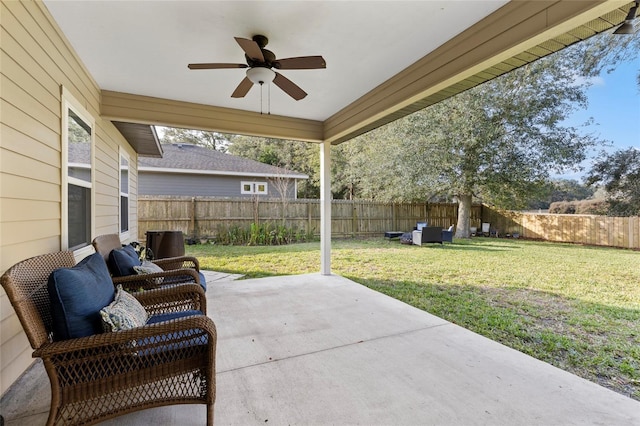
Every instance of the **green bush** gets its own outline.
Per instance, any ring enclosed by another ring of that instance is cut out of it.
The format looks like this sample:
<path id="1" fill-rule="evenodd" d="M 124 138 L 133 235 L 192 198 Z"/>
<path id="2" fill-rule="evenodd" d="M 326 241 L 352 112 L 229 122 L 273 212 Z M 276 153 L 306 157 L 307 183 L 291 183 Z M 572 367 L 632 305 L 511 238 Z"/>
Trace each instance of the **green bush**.
<path id="1" fill-rule="evenodd" d="M 549 208 L 549 213 L 558 214 L 584 214 L 607 215 L 608 204 L 605 200 L 597 199 L 587 199 L 589 200 L 569 201 L 552 202 Z"/>
<path id="2" fill-rule="evenodd" d="M 226 245 L 241 245 L 258 246 L 281 245 L 313 241 L 315 239 L 312 231 L 307 231 L 303 229 L 288 228 L 282 225 L 276 225 L 272 223 L 268 223 L 260 224 L 252 223 L 249 227 L 231 226 L 222 225 L 218 226 L 215 240 L 217 244 Z"/>

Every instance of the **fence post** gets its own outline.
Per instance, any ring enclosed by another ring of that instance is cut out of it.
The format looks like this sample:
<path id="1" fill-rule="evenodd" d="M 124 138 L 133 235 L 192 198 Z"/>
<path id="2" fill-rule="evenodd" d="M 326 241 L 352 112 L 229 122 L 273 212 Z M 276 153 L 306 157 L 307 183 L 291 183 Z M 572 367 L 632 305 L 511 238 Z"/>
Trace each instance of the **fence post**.
<path id="1" fill-rule="evenodd" d="M 191 197 L 190 214 L 190 225 L 191 235 L 195 238 L 197 237 L 196 233 L 195 222 L 195 197 Z"/>
<path id="2" fill-rule="evenodd" d="M 395 203 L 394 201 L 391 205 L 392 211 L 392 229 L 394 230 L 398 230 L 397 225 L 396 214 Z"/>
<path id="3" fill-rule="evenodd" d="M 429 201 L 426 201 L 424 207 L 424 219 L 427 223 L 428 226 L 434 226 L 434 225 L 430 217 Z"/>
<path id="4" fill-rule="evenodd" d="M 357 214 L 355 202 L 352 199 L 350 202 L 352 205 L 352 237 L 355 237 L 357 232 Z"/>

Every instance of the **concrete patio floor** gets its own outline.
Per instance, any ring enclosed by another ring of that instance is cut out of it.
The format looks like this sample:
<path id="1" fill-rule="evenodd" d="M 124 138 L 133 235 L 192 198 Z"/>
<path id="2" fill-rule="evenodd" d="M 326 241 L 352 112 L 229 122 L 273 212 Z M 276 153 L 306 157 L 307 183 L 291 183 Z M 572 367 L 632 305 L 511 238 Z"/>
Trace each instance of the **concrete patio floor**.
<path id="1" fill-rule="evenodd" d="M 516 351 L 341 277 L 312 274 L 236 281 L 222 280 L 210 283 L 207 290 L 208 310 L 218 329 L 216 425 L 323 425 L 327 424 L 410 425 L 640 425 L 640 403 Z M 1 411 L 9 425 L 38 425 L 46 422 L 50 395 L 48 380 L 40 363 L 35 365 L 3 399 Z M 190 405 L 158 408 L 131 414 L 103 423 L 107 425 L 205 425 L 205 407 Z"/>

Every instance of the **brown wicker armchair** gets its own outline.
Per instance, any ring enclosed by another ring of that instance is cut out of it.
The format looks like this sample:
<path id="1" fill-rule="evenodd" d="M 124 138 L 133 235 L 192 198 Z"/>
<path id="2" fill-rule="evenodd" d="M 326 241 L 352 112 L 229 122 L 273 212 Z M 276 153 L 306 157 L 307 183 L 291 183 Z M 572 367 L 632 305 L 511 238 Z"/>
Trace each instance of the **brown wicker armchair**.
<path id="1" fill-rule="evenodd" d="M 199 271 L 199 263 L 197 258 L 188 256 L 175 257 L 156 260 L 152 262 L 164 270 L 161 272 L 143 275 L 134 275 L 118 276 L 112 268 L 109 258 L 112 251 L 123 248 L 121 242 L 117 234 L 104 234 L 93 239 L 92 244 L 96 252 L 100 253 L 111 270 L 113 283 L 122 285 L 125 290 L 134 291 L 184 283 L 199 283 L 206 291 L 206 281 L 203 275 Z"/>
<path id="2" fill-rule="evenodd" d="M 59 267 L 70 268 L 75 265 L 73 253 L 66 251 L 42 255 L 25 260 L 11 267 L 0 280 L 34 350 L 33 355 L 42 359 L 51 384 L 52 396 L 48 424 L 93 424 L 127 413 L 157 406 L 193 403 L 207 405 L 207 425 L 213 424 L 213 409 L 215 398 L 215 356 L 217 335 L 213 321 L 204 315 L 192 314 L 180 317 L 181 311 L 206 309 L 204 290 L 198 285 L 184 285 L 147 291 L 134 295 L 150 315 L 164 313 L 176 318 L 122 331 L 104 333 L 58 341 L 52 340 L 53 315 L 47 286 L 50 274 Z"/>

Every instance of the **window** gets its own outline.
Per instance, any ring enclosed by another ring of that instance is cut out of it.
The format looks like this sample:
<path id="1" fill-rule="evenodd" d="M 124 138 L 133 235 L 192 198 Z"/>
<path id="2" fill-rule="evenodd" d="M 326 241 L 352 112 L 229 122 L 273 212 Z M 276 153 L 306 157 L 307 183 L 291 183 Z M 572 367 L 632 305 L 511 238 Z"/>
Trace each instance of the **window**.
<path id="1" fill-rule="evenodd" d="M 250 182 L 243 181 L 241 184 L 241 194 L 255 194 L 264 195 L 268 194 L 268 187 L 266 182 Z"/>
<path id="2" fill-rule="evenodd" d="M 120 234 L 127 234 L 129 230 L 129 159 L 125 153 L 121 153 L 120 158 Z"/>
<path id="3" fill-rule="evenodd" d="M 63 141 L 63 183 L 62 188 L 63 212 L 62 244 L 64 249 L 77 250 L 90 245 L 94 227 L 93 219 L 94 181 L 93 165 L 94 149 L 94 121 L 88 112 L 63 88 L 63 109 L 62 113 L 63 121 L 62 131 Z"/>

